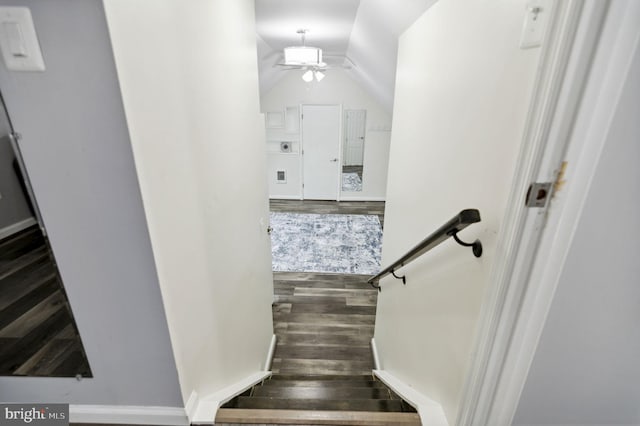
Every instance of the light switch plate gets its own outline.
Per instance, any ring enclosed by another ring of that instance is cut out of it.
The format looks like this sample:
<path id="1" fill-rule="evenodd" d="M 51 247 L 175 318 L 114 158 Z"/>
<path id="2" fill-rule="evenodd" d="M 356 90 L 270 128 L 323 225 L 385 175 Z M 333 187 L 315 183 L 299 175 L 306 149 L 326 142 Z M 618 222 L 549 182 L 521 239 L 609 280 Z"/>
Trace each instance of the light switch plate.
<path id="1" fill-rule="evenodd" d="M 45 66 L 30 10 L 25 7 L 0 7 L 0 48 L 5 64 L 9 70 L 18 71 L 45 71 Z"/>
<path id="2" fill-rule="evenodd" d="M 547 26 L 548 18 L 550 14 L 551 4 L 545 0 L 534 0 L 526 3 L 526 10 L 525 19 L 523 25 L 520 43 L 520 48 L 523 49 L 532 48 L 541 46 Z"/>

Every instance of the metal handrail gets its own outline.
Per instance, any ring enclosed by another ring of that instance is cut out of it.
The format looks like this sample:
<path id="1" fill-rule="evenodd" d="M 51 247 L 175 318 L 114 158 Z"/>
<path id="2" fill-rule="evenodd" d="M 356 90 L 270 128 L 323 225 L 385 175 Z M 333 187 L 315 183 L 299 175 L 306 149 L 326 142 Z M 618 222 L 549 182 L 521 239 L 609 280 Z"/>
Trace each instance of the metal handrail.
<path id="1" fill-rule="evenodd" d="M 471 247 L 474 255 L 479 258 L 482 254 L 482 245 L 480 241 L 476 240 L 472 243 L 465 243 L 458 238 L 457 233 L 473 223 L 480 222 L 480 212 L 476 209 L 467 209 L 460 212 L 432 234 L 427 237 L 401 257 L 389 266 L 376 275 L 370 278 L 367 282 L 380 291 L 379 280 L 388 275 L 393 275 L 395 278 L 400 279 L 406 284 L 406 276 L 397 276 L 395 273 L 398 269 L 406 265 L 423 254 L 441 243 L 451 237 L 461 245 Z"/>

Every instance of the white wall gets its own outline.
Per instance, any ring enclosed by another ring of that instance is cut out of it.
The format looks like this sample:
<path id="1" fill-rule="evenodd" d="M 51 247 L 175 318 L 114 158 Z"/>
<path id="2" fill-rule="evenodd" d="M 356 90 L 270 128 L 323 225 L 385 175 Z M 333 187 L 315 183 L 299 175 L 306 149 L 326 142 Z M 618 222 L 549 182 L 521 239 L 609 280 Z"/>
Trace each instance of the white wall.
<path id="1" fill-rule="evenodd" d="M 640 134 L 640 4 L 632 0 L 613 2 L 609 11 L 596 61 L 576 126 L 569 154 L 575 153 L 569 163 L 566 187 L 570 190 L 577 186 L 583 141 L 600 133 L 591 124 L 601 122 L 609 126 L 596 143 L 603 145 L 595 170 L 582 207 L 564 263 L 555 294 L 519 403 L 513 423 L 517 425 L 586 424 L 640 424 L 640 369 L 637 364 L 640 356 L 640 285 L 638 287 L 640 246 L 640 217 L 637 213 L 640 206 L 640 145 L 638 141 Z M 611 51 L 623 58 L 630 68 L 611 69 Z M 607 108 L 597 116 L 599 105 L 610 103 L 618 107 Z M 620 73 L 623 77 L 611 78 Z"/>
<path id="2" fill-rule="evenodd" d="M 368 0 L 360 2 L 357 15 L 350 35 L 349 46 L 346 56 L 357 65 L 346 72 L 357 81 L 391 114 L 393 108 L 398 44 L 398 37 L 437 0 L 414 0 L 402 3 L 400 8 L 397 3 L 386 0 Z"/>
<path id="3" fill-rule="evenodd" d="M 433 6 L 400 37 L 383 247 L 383 266 L 391 263 L 461 210 L 467 208 L 478 208 L 483 221 L 460 233 L 463 240 L 481 239 L 485 254 L 479 259 L 450 239 L 400 271 L 408 277 L 406 286 L 391 277 L 381 281 L 383 289 L 378 301 L 375 335 L 382 368 L 442 405 L 451 425 L 455 422 L 462 385 L 468 366 L 480 308 L 494 256 L 497 237 L 502 221 L 532 89 L 540 49 L 522 50 L 518 47 L 526 0 L 488 2 L 453 0 L 442 0 Z"/>
<path id="4" fill-rule="evenodd" d="M 184 401 L 194 392 L 204 397 L 261 370 L 267 354 L 273 331 L 271 314 L 272 286 L 269 239 L 267 234 L 268 210 L 263 124 L 259 109 L 253 2 L 249 0 L 196 0 L 185 2 L 178 0 L 152 0 L 133 2 L 126 0 L 108 0 L 105 4 L 144 203 Z"/>
<path id="5" fill-rule="evenodd" d="M 342 104 L 344 109 L 367 109 L 367 117 L 364 154 L 363 179 L 363 188 L 362 192 L 344 193 L 340 199 L 385 200 L 391 117 L 372 97 L 342 70 L 333 69 L 326 72 L 325 78 L 320 82 L 305 83 L 301 78 L 302 71 L 288 71 L 285 77 L 281 79 L 275 87 L 261 97 L 261 107 L 263 112 L 278 111 L 284 112 L 286 107 L 304 104 Z M 300 167 L 299 134 L 288 134 L 282 129 L 267 129 L 267 141 L 269 194 L 270 198 L 302 198 Z M 279 154 L 279 140 L 293 140 L 293 150 L 298 154 Z M 276 184 L 276 170 L 285 169 L 288 175 L 286 184 Z"/>
<path id="6" fill-rule="evenodd" d="M 79 381 L 74 378 L 0 377 L 0 402 L 53 402 L 81 404 L 182 407 L 180 390 L 132 153 L 102 2 L 98 0 L 1 0 L 1 5 L 30 7 L 46 66 L 45 72 L 9 72 L 0 61 L 0 86 L 16 131 L 22 134 L 21 147 L 26 165 L 93 375 Z"/>

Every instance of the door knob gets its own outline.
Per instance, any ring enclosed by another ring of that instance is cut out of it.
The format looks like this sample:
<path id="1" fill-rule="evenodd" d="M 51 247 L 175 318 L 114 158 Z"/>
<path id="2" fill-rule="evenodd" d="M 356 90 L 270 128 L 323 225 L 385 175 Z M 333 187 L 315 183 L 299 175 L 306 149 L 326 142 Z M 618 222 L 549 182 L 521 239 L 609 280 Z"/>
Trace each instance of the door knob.
<path id="1" fill-rule="evenodd" d="M 333 162 L 337 162 L 338 160 L 338 158 L 335 158 L 329 161 Z"/>

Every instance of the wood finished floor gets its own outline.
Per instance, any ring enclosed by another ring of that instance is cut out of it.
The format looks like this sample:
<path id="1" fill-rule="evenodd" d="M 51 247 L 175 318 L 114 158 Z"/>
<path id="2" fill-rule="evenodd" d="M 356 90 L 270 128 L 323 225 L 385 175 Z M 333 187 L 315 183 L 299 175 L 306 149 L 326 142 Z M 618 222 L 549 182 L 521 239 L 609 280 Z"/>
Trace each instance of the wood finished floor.
<path id="1" fill-rule="evenodd" d="M 55 377 L 73 377 L 79 374 L 85 377 L 91 377 L 90 369 L 68 303 L 65 293 L 60 281 L 46 241 L 37 227 L 33 226 L 21 232 L 0 241 L 0 375 L 40 376 Z"/>
<path id="2" fill-rule="evenodd" d="M 274 298 L 273 311 L 274 327 L 277 338 L 272 370 L 276 374 L 303 375 L 371 375 L 373 364 L 370 343 L 373 333 L 377 296 L 377 291 L 366 283 L 369 276 L 358 275 L 291 272 L 274 272 Z M 344 202 L 305 200 L 270 200 L 270 210 L 278 212 L 328 214 L 358 214 L 377 215 L 383 224 L 385 202 Z"/>
<path id="3" fill-rule="evenodd" d="M 420 425 L 419 418 L 414 409 L 372 375 L 374 365 L 370 343 L 374 331 L 377 291 L 365 283 L 369 276 L 338 274 L 291 272 L 275 272 L 273 314 L 276 343 L 271 377 L 222 406 L 216 417 L 216 423 L 228 426 L 239 424 L 292 424 L 297 425 L 318 424 L 379 426 L 390 424 Z"/>
<path id="4" fill-rule="evenodd" d="M 391 404 L 403 413 L 369 413 L 373 416 L 390 416 L 377 422 L 363 422 L 360 413 L 353 421 L 331 422 L 326 420 L 312 424 L 347 424 L 351 425 L 372 424 L 419 424 L 418 418 L 407 405 L 372 377 L 373 361 L 370 344 L 374 329 L 377 292 L 365 282 L 369 276 L 294 272 L 274 272 L 273 317 L 277 343 L 271 370 L 275 373 L 268 386 L 254 388 L 235 400 L 236 407 L 243 404 L 264 404 L 272 417 L 279 418 L 281 413 L 275 413 L 271 406 L 278 401 L 291 401 L 286 412 L 291 413 L 291 408 L 306 404 L 309 409 L 350 401 L 350 406 L 359 409 L 387 408 Z M 270 200 L 271 211 L 301 213 L 352 214 L 377 214 L 382 224 L 384 219 L 384 202 L 349 202 Z M 216 423 L 229 426 L 249 423 L 264 426 L 284 423 L 247 421 L 246 413 L 237 414 L 244 421 L 237 423 L 232 421 Z M 250 411 L 257 418 L 264 418 L 264 414 L 255 408 Z M 293 420 L 286 424 L 302 426 L 309 424 Z M 80 424 L 74 426 L 90 426 Z"/>
<path id="5" fill-rule="evenodd" d="M 275 212 L 302 213 L 329 214 L 343 214 L 366 215 L 377 215 L 382 226 L 384 226 L 384 215 L 385 203 L 374 201 L 344 201 L 338 202 L 334 201 L 312 200 L 286 200 L 272 199 L 270 202 L 270 211 Z"/>
<path id="6" fill-rule="evenodd" d="M 370 343 L 373 334 L 377 296 L 377 291 L 366 283 L 368 276 L 356 275 L 283 272 L 275 272 L 274 277 L 274 293 L 273 316 L 275 333 L 277 338 L 272 370 L 274 374 L 295 375 L 371 375 L 373 364 Z"/>

